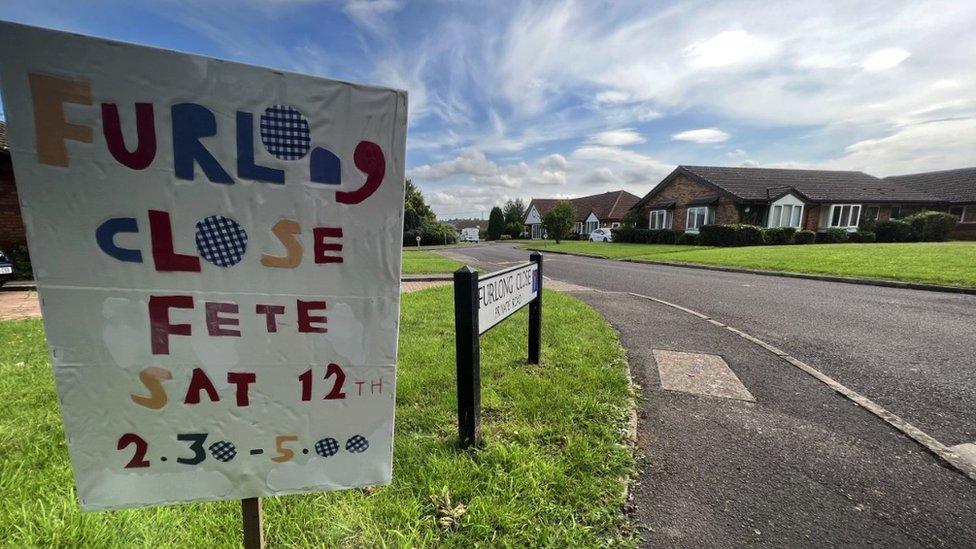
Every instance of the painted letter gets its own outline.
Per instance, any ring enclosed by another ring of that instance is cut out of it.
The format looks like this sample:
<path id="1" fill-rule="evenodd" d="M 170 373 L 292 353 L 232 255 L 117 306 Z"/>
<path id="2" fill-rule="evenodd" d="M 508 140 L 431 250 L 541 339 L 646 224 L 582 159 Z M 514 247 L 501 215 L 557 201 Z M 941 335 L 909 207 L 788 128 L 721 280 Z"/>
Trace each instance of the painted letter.
<path id="1" fill-rule="evenodd" d="M 207 302 L 205 305 L 205 315 L 209 336 L 233 336 L 240 337 L 241 333 L 240 330 L 224 328 L 224 326 L 239 326 L 239 319 L 219 316 L 222 313 L 238 313 L 239 309 L 238 305 L 234 303 L 229 303 Z"/>
<path id="2" fill-rule="evenodd" d="M 229 372 L 227 375 L 228 382 L 236 385 L 236 401 L 238 406 L 249 406 L 249 384 L 256 382 L 256 374 L 249 372 Z"/>
<path id="3" fill-rule="evenodd" d="M 324 263 L 343 263 L 343 257 L 336 255 L 326 255 L 326 251 L 341 252 L 343 247 L 342 244 L 332 243 L 326 243 L 326 238 L 341 238 L 343 233 L 341 227 L 318 227 L 313 228 L 314 250 L 313 254 L 315 263 L 319 264 Z"/>
<path id="4" fill-rule="evenodd" d="M 203 106 L 192 103 L 181 103 L 171 106 L 173 139 L 174 171 L 177 178 L 193 181 L 194 177 L 194 162 L 198 163 L 211 182 L 233 184 L 232 179 L 200 141 L 200 138 L 217 135 L 216 120 L 212 112 Z"/>
<path id="5" fill-rule="evenodd" d="M 311 323 L 327 323 L 327 316 L 310 316 L 309 312 L 313 310 L 326 310 L 326 301 L 307 301 L 297 300 L 298 320 L 298 331 L 304 333 L 327 333 L 326 327 L 315 326 Z"/>
<path id="6" fill-rule="evenodd" d="M 141 251 L 136 249 L 121 248 L 115 244 L 114 237 L 119 233 L 138 233 L 139 231 L 136 218 L 112 218 L 101 224 L 96 230 L 96 241 L 99 247 L 107 254 L 112 257 L 121 261 L 141 263 L 143 261 Z"/>
<path id="7" fill-rule="evenodd" d="M 201 400 L 200 395 L 200 390 L 205 390 L 211 402 L 219 402 L 220 399 L 215 387 L 205 372 L 200 368 L 194 368 L 184 401 L 185 404 L 199 404 Z"/>
<path id="8" fill-rule="evenodd" d="M 52 76 L 28 73 L 28 77 L 33 105 L 37 154 L 39 162 L 48 165 L 66 167 L 70 164 L 64 140 L 68 139 L 86 143 L 93 143 L 93 133 L 91 127 L 66 121 L 62 103 L 72 103 L 84 105 L 92 105 L 90 82 L 73 80 Z"/>
<path id="9" fill-rule="evenodd" d="M 237 129 L 237 163 L 238 177 L 248 179 L 283 184 L 285 179 L 284 170 L 257 165 L 254 159 L 253 134 L 253 117 L 251 113 L 238 111 L 236 119 Z"/>
<path id="10" fill-rule="evenodd" d="M 336 201 L 345 204 L 357 204 L 365 200 L 377 190 L 385 177 L 385 158 L 382 150 L 377 144 L 367 141 L 361 141 L 357 146 L 354 153 L 354 164 L 361 171 L 367 175 L 366 181 L 360 188 L 350 192 L 336 191 Z"/>
<path id="11" fill-rule="evenodd" d="M 168 401 L 168 396 L 165 389 L 162 384 L 162 380 L 168 380 L 172 379 L 172 375 L 169 370 L 155 366 L 150 366 L 142 370 L 139 375 L 140 380 L 149 391 L 149 396 L 143 396 L 134 394 L 130 395 L 131 400 L 137 404 L 147 408 L 157 410 L 163 408 Z"/>
<path id="12" fill-rule="evenodd" d="M 200 272 L 201 268 L 199 257 L 185 254 L 177 254 L 174 250 L 172 230 L 168 212 L 153 210 L 148 210 L 152 246 L 152 250 L 156 271 L 171 271 Z"/>
<path id="13" fill-rule="evenodd" d="M 173 296 L 151 296 L 148 305 L 151 328 L 151 349 L 153 355 L 169 354 L 169 335 L 191 336 L 191 324 L 170 324 L 169 315 L 169 308 L 194 309 L 192 296 L 175 295 Z"/>
<path id="14" fill-rule="evenodd" d="M 152 103 L 135 103 L 136 117 L 137 146 L 134 152 L 129 152 L 125 145 L 117 104 L 102 103 L 103 132 L 109 151 L 118 162 L 134 170 L 143 170 L 151 164 L 156 154 L 156 136 L 154 124 L 154 112 Z"/>
<path id="15" fill-rule="evenodd" d="M 265 314 L 267 330 L 270 333 L 276 333 L 277 331 L 276 316 L 284 313 L 286 307 L 279 305 L 274 305 L 256 304 L 256 314 Z"/>
<path id="16" fill-rule="evenodd" d="M 286 252 L 286 256 L 275 256 L 265 253 L 261 255 L 261 262 L 263 266 L 277 268 L 296 268 L 301 262 L 302 258 L 303 248 L 300 242 L 294 235 L 301 234 L 301 225 L 296 221 L 288 219 L 281 219 L 272 228 L 272 232 L 279 240 L 285 248 Z"/>

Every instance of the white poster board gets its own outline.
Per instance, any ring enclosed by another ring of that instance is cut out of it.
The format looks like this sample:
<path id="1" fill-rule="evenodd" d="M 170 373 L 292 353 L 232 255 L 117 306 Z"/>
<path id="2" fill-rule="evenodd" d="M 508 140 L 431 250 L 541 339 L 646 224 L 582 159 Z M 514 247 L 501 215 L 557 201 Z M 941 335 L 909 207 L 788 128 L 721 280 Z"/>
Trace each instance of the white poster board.
<path id="1" fill-rule="evenodd" d="M 11 152 L 81 508 L 90 510 L 328 490 L 387 483 L 391 480 L 406 121 L 406 92 L 346 83 L 2 22 L 0 26 L 0 71 Z"/>
<path id="2" fill-rule="evenodd" d="M 482 334 L 521 308 L 528 304 L 537 297 L 539 288 L 539 272 L 537 263 L 533 262 L 527 264 L 515 266 L 488 274 L 478 280 L 478 308 L 479 334 Z"/>

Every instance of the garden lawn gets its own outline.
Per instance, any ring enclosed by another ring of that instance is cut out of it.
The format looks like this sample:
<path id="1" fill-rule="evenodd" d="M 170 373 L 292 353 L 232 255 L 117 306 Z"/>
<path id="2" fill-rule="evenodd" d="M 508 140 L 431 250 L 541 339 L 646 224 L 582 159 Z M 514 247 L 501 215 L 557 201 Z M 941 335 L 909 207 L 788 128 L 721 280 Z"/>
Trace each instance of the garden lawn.
<path id="1" fill-rule="evenodd" d="M 402 256 L 401 274 L 423 274 L 450 273 L 462 267 L 462 263 L 452 260 L 433 252 L 404 250 Z"/>
<path id="2" fill-rule="evenodd" d="M 623 440 L 632 399 L 623 351 L 614 332 L 596 312 L 573 297 L 546 291 L 542 366 L 526 366 L 527 312 L 525 308 L 481 338 L 484 449 L 468 453 L 457 450 L 452 288 L 441 287 L 404 295 L 402 305 L 393 484 L 385 487 L 265 499 L 265 528 L 269 547 L 398 546 L 512 546 L 588 547 L 635 544 L 621 512 L 623 502 L 621 481 L 635 470 L 632 453 Z M 239 502 L 235 501 L 83 514 L 78 508 L 40 321 L 0 321 L 0 539 L 9 547 L 85 546 L 95 547 L 241 547 Z M 437 523 L 438 511 L 456 511 L 456 522 Z"/>
<path id="3" fill-rule="evenodd" d="M 650 262 L 685 263 L 738 267 L 762 270 L 872 278 L 971 287 L 976 287 L 976 242 L 952 242 L 845 244 L 826 244 L 714 248 L 704 247 L 643 244 L 573 242 L 564 242 L 559 245 L 549 242 L 542 246 L 532 243 L 529 247 L 604 257 Z"/>

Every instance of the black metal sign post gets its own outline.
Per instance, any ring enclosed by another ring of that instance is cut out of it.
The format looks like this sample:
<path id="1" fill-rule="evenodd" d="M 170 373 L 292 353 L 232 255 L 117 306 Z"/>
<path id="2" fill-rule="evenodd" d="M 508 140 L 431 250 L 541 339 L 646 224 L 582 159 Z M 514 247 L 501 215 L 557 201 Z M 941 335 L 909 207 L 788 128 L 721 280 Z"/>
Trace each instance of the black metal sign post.
<path id="1" fill-rule="evenodd" d="M 533 252 L 530 264 L 525 264 L 486 275 L 481 282 L 487 282 L 497 278 L 519 272 L 523 273 L 534 266 L 536 270 L 530 282 L 535 297 L 526 303 L 516 302 L 495 317 L 482 329 L 480 325 L 479 308 L 482 304 L 481 293 L 479 289 L 479 273 L 466 266 L 454 272 L 454 293 L 456 340 L 456 356 L 459 440 L 462 449 L 481 446 L 481 430 L 480 335 L 505 318 L 527 304 L 529 308 L 528 347 L 528 364 L 539 364 L 541 351 L 542 309 L 543 280 L 542 275 L 542 254 Z M 524 285 L 527 279 L 521 278 L 520 283 Z M 517 289 L 524 291 L 526 286 Z M 510 284 L 506 291 L 512 289 Z"/>
<path id="2" fill-rule="evenodd" d="M 458 417 L 460 444 L 461 448 L 480 447 L 480 402 L 481 398 L 480 383 L 480 356 L 478 302 L 478 272 L 466 266 L 454 272 L 454 290 L 456 337 L 456 360 L 458 403 Z"/>

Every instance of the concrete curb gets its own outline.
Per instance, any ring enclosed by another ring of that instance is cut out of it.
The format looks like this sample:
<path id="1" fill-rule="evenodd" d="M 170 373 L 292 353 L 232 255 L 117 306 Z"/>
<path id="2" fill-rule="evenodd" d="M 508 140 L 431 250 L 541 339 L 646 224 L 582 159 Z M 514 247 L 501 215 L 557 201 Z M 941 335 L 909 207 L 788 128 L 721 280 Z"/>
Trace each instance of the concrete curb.
<path id="1" fill-rule="evenodd" d="M 36 282 L 32 280 L 21 280 L 19 281 L 9 281 L 0 287 L 0 291 L 36 291 Z"/>
<path id="2" fill-rule="evenodd" d="M 526 248 L 529 250 L 564 255 L 568 255 L 640 264 L 662 265 L 703 270 L 793 278 L 873 286 L 930 291 L 959 294 L 976 295 L 976 288 L 963 287 L 933 284 L 895 281 L 890 280 L 801 273 L 741 268 L 690 263 L 685 263 L 662 261 L 625 259 L 615 259 L 602 256 L 532 248 Z"/>
<path id="3" fill-rule="evenodd" d="M 436 274 L 427 274 L 405 275 L 401 275 L 400 282 L 422 282 L 445 281 L 453 281 L 453 273 L 438 273 Z"/>

